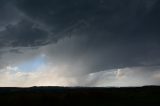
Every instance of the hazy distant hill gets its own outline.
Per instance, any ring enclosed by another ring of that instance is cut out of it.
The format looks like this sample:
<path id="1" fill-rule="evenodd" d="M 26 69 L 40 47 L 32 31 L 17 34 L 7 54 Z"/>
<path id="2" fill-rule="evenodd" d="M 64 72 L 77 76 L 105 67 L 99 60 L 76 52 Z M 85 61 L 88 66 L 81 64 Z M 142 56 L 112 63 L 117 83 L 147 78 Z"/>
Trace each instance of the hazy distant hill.
<path id="1" fill-rule="evenodd" d="M 9 87 L 0 88 L 0 106 L 10 105 L 11 106 L 15 105 L 16 106 L 18 105 L 23 106 L 32 106 L 30 105 L 37 106 L 48 106 L 46 105 L 53 106 L 103 106 L 113 106 L 117 105 L 124 106 L 136 106 L 140 105 L 153 106 L 160 106 L 160 87 L 156 86 L 145 86 L 147 87 L 142 87 L 122 88 L 93 88 L 73 87 L 41 87 L 21 88 L 7 88 Z"/>

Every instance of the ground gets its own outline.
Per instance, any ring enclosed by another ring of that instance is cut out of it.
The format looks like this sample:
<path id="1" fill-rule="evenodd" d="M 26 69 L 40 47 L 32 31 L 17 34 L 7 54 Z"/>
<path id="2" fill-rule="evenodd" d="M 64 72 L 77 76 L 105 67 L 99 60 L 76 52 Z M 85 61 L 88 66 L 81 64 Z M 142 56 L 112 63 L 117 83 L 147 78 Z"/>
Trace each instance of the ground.
<path id="1" fill-rule="evenodd" d="M 160 87 L 156 86 L 146 86 L 144 87 L 137 87 L 109 88 L 96 88 L 76 87 L 41 87 L 21 88 L 14 88 L 4 87 L 0 88 L 0 100 L 1 106 L 29 106 L 31 105 L 36 106 L 117 106 L 115 105 L 122 106 L 135 106 L 139 105 L 152 106 L 156 106 L 160 105 Z"/>

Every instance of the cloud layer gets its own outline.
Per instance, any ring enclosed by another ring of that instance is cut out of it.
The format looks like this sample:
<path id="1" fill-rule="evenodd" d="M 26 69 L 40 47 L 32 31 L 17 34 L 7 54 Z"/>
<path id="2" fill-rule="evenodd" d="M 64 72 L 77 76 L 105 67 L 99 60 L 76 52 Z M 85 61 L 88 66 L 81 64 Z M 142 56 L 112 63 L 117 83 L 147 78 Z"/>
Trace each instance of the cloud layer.
<path id="1" fill-rule="evenodd" d="M 46 64 L 53 64 L 53 67 L 48 66 L 50 69 L 41 69 L 37 72 L 29 72 L 24 75 L 22 68 L 17 72 L 13 72 L 13 74 L 7 74 L 9 78 L 14 76 L 16 77 L 11 78 L 13 85 L 18 85 L 14 79 L 19 79 L 19 77 L 15 74 L 20 72 L 24 78 L 27 74 L 30 85 L 37 85 L 32 80 L 37 78 L 41 83 L 38 84 L 41 85 L 45 78 L 44 74 L 52 79 L 48 79 L 50 83 L 54 82 L 52 76 L 59 74 L 59 70 L 55 72 L 55 74 L 48 70 L 56 67 L 66 66 L 61 76 L 63 80 L 72 79 L 74 84 L 72 84 L 72 80 L 69 85 L 101 86 L 105 85 L 108 86 L 112 85 L 116 86 L 123 85 L 129 86 L 136 85 L 140 85 L 155 84 L 159 85 L 158 81 L 160 58 L 159 59 L 160 49 L 160 39 L 159 35 L 160 19 L 159 21 L 160 2 L 157 0 L 113 0 L 49 0 L 46 1 L 42 0 L 7 0 L 0 0 L 0 14 L 4 14 L 0 19 L 0 66 L 1 70 L 6 70 L 7 66 L 16 67 L 20 67 L 21 64 L 31 61 L 36 57 L 42 54 L 46 56 Z M 1 76 L 6 76 L 7 71 L 2 71 Z M 116 73 L 109 70 L 124 70 L 122 71 L 116 71 Z M 148 79 L 146 76 L 150 77 L 148 83 L 144 80 Z M 7 83 L 7 77 L 2 77 Z M 134 80 L 133 75 L 134 75 L 137 80 Z M 121 80 L 120 85 L 117 81 Z M 42 74 L 39 73 L 43 70 Z M 66 72 L 68 76 L 65 76 Z M 89 78 L 91 74 L 92 78 Z M 86 75 L 86 78 L 82 77 Z M 81 80 L 85 78 L 85 81 Z M 135 84 L 136 81 L 139 84 Z M 86 81 L 86 83 L 81 83 Z"/>

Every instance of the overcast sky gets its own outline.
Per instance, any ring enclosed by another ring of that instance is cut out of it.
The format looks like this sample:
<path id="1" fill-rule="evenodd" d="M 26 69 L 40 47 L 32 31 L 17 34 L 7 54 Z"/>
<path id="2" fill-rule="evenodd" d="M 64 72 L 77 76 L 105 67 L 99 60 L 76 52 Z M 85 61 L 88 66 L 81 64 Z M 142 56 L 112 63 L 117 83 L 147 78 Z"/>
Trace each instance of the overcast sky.
<path id="1" fill-rule="evenodd" d="M 20 87 L 37 86 L 111 86 L 132 86 L 155 85 L 160 85 L 160 0 L 0 0 L 0 80 L 0 86 L 16 86 Z"/>

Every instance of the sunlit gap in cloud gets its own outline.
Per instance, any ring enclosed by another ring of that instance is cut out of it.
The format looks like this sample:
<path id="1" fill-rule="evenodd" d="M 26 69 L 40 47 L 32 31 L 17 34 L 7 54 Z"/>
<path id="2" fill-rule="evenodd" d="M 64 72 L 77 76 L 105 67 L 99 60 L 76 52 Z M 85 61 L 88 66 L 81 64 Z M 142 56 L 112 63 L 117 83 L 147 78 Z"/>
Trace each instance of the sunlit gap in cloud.
<path id="1" fill-rule="evenodd" d="M 135 67 L 133 68 L 129 68 L 117 69 L 100 71 L 100 72 L 91 73 L 77 77 L 73 75 L 70 72 L 70 68 L 67 67 L 67 65 L 59 65 L 55 66 L 52 64 L 48 64 L 44 66 L 46 67 L 40 68 L 34 68 L 37 70 L 33 71 L 23 71 L 18 67 L 13 67 L 9 66 L 5 69 L 1 70 L 0 79 L 0 86 L 13 86 L 22 87 L 41 86 L 73 86 L 102 87 L 117 87 L 136 86 L 140 86 L 152 84 L 154 83 L 155 78 L 159 80 L 159 76 L 154 77 L 156 76 L 154 75 L 160 75 L 160 74 L 157 74 L 156 71 L 151 73 L 149 77 L 147 73 L 145 73 L 145 68 L 139 68 Z M 67 74 L 70 74 L 70 76 L 67 76 Z"/>
<path id="2" fill-rule="evenodd" d="M 26 72 L 36 71 L 36 70 L 45 66 L 46 63 L 47 65 L 47 60 L 45 59 L 45 55 L 44 54 L 39 56 L 38 56 L 32 59 L 22 63 L 23 64 L 20 64 L 17 66 L 19 70 Z"/>
<path id="3" fill-rule="evenodd" d="M 69 70 L 67 65 L 63 64 L 59 64 L 57 65 L 53 63 L 55 62 L 48 61 L 47 56 L 43 54 L 44 55 L 38 55 L 34 57 L 33 58 L 23 62 L 21 64 L 17 64 L 13 66 L 12 65 L 8 65 L 6 68 L 2 69 L 1 68 L 0 77 L 0 86 L 13 87 L 13 86 L 18 87 L 23 87 L 40 86 L 68 86 L 77 85 L 76 79 L 70 76 L 67 76 L 70 71 Z"/>

